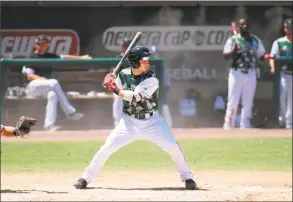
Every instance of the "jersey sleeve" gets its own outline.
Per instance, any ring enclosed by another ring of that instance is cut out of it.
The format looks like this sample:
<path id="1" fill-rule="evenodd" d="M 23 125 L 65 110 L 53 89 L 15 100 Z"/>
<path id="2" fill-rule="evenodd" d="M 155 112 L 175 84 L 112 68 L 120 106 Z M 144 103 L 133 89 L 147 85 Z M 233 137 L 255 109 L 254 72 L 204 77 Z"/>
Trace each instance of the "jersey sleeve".
<path id="1" fill-rule="evenodd" d="M 223 54 L 231 53 L 235 48 L 236 44 L 234 40 L 233 41 L 231 36 L 226 42 L 226 43 L 223 50 Z"/>
<path id="2" fill-rule="evenodd" d="M 278 41 L 276 41 L 278 40 L 274 41 L 274 43 L 273 43 L 270 55 L 271 58 L 275 58 L 275 57 L 279 56 L 279 50 Z"/>
<path id="3" fill-rule="evenodd" d="M 261 40 L 259 38 L 258 40 L 258 45 L 257 49 L 256 54 L 258 58 L 262 57 L 265 53 L 265 49 Z"/>
<path id="4" fill-rule="evenodd" d="M 119 74 L 118 75 L 115 80 L 115 82 L 116 86 L 120 89 L 123 89 L 123 87 Z"/>
<path id="5" fill-rule="evenodd" d="M 152 77 L 143 81 L 137 86 L 136 87 L 134 91 L 134 96 L 135 96 L 137 100 L 141 100 L 137 97 L 139 96 L 147 98 L 151 98 L 151 97 L 156 90 L 157 90 L 159 86 L 159 82 L 157 78 L 153 77 Z"/>
<path id="6" fill-rule="evenodd" d="M 4 128 L 4 127 L 1 123 L 0 126 L 0 134 Z"/>

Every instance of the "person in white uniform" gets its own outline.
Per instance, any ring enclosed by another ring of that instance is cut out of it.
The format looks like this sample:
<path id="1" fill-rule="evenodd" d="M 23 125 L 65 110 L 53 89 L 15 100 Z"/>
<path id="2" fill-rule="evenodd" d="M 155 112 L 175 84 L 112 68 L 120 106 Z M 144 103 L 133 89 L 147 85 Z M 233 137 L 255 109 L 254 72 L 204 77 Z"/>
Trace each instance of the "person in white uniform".
<path id="1" fill-rule="evenodd" d="M 134 47 L 129 51 L 128 60 L 131 67 L 123 69 L 118 75 L 117 78 L 111 73 L 106 76 L 103 83 L 103 86 L 123 99 L 123 115 L 118 125 L 109 135 L 105 143 L 96 154 L 80 178 L 74 183 L 74 187 L 78 189 L 86 188 L 88 184 L 92 182 L 93 178 L 98 174 L 110 156 L 122 147 L 138 139 L 146 139 L 153 142 L 170 155 L 175 164 L 177 169 L 180 174 L 181 179 L 187 189 L 196 189 L 196 185 L 191 172 L 186 163 L 185 158 L 171 130 L 164 121 L 158 112 L 159 108 L 158 100 L 159 82 L 154 72 L 149 69 L 150 65 L 150 53 L 148 48 L 144 47 Z"/>
<path id="2" fill-rule="evenodd" d="M 292 64 L 283 64 L 282 67 L 281 75 L 280 90 L 280 114 L 279 118 L 280 124 L 282 127 L 284 124 L 287 129 L 291 129 L 292 127 L 292 73 L 293 67 L 292 69 Z M 292 18 L 288 19 L 286 19 L 284 23 L 284 28 L 285 36 L 278 39 L 274 41 L 271 51 L 270 58 L 271 56 L 270 63 L 271 69 L 271 73 L 274 74 L 275 72 L 275 61 L 274 59 L 279 56 L 292 56 Z"/>
<path id="3" fill-rule="evenodd" d="M 55 79 L 47 78 L 48 75 L 40 75 L 45 74 L 44 70 L 50 73 L 51 71 L 51 67 L 39 68 L 34 69 L 29 67 L 24 66 L 22 70 L 22 74 L 24 74 L 26 80 L 29 81 L 25 91 L 27 96 L 37 96 L 46 97 L 48 101 L 46 108 L 46 112 L 44 124 L 44 130 L 55 131 L 61 129 L 61 126 L 56 125 L 57 111 L 57 107 L 58 101 L 62 109 L 68 119 L 73 120 L 80 120 L 84 116 L 82 113 L 78 113 L 76 110 L 69 102 L 58 81 Z M 60 58 L 83 59 L 90 59 L 91 57 L 87 55 L 82 56 L 66 55 L 58 55 L 48 52 L 49 47 L 50 43 L 47 37 L 43 35 L 37 37 L 35 42 L 34 51 L 29 58 Z M 40 71 L 39 75 L 36 71 Z"/>
<path id="4" fill-rule="evenodd" d="M 241 113 L 240 128 L 242 129 L 251 127 L 252 110 L 256 86 L 257 85 L 256 64 L 257 60 L 263 61 L 265 54 L 265 50 L 262 41 L 258 37 L 254 35 L 249 33 L 249 25 L 245 19 L 240 19 L 238 23 L 239 28 L 240 32 L 237 37 L 233 35 L 233 36 L 228 39 L 224 47 L 223 53 L 226 58 L 232 58 L 232 66 L 229 73 L 228 84 L 228 100 L 226 112 L 225 117 L 225 122 L 223 128 L 226 129 L 234 128 L 234 123 L 235 117 L 240 100 L 241 98 L 242 109 Z"/>

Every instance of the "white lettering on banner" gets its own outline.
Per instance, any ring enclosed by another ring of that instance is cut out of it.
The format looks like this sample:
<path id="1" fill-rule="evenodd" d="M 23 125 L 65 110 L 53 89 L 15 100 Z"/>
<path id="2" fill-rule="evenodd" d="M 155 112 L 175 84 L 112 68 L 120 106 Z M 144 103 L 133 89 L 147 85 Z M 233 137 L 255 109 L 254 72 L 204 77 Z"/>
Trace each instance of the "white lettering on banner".
<path id="1" fill-rule="evenodd" d="M 195 79 L 207 80 L 216 79 L 217 75 L 216 74 L 216 69 L 214 68 L 189 68 L 183 67 L 181 68 L 172 68 L 168 69 L 169 74 L 171 79 L 178 80 L 197 80 Z"/>
<path id="2" fill-rule="evenodd" d="M 123 38 L 134 38 L 135 33 L 139 31 L 143 33 L 138 45 L 143 45 L 148 46 L 153 45 L 157 46 L 159 50 L 164 51 L 203 51 L 222 50 L 225 44 L 227 39 L 232 35 L 230 26 L 134 26 L 124 27 L 111 27 L 106 30 L 103 34 L 102 40 L 105 48 L 111 51 L 120 51 L 120 45 Z"/>
<path id="3" fill-rule="evenodd" d="M 1 36 L 0 34 L 1 47 L 0 49 L 2 58 L 7 56 L 11 54 L 15 58 L 21 58 L 28 57 L 32 53 L 34 44 L 36 37 L 40 34 L 44 34 L 48 37 L 50 44 L 49 51 L 58 55 L 67 54 L 78 55 L 80 47 L 78 34 L 72 30 L 44 29 L 35 30 L 33 29 L 4 29 L 0 30 Z"/>

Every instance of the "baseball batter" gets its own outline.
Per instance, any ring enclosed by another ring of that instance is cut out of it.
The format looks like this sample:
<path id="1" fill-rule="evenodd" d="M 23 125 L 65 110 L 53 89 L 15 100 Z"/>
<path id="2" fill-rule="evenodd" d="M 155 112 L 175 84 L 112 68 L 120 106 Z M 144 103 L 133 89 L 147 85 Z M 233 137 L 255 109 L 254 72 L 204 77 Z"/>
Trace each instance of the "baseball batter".
<path id="1" fill-rule="evenodd" d="M 24 66 L 22 70 L 26 80 L 30 81 L 27 86 L 25 91 L 27 95 L 38 96 L 43 96 L 47 98 L 46 115 L 44 123 L 44 130 L 54 131 L 58 130 L 62 127 L 55 124 L 57 116 L 57 107 L 58 101 L 62 109 L 67 118 L 71 120 L 80 120 L 84 114 L 76 112 L 76 109 L 70 104 L 59 83 L 56 79 L 52 79 L 48 78 L 52 68 L 48 67 L 37 69 L 36 70 Z M 66 55 L 58 55 L 48 52 L 49 47 L 50 43 L 47 37 L 43 35 L 37 37 L 35 44 L 35 49 L 33 53 L 29 58 L 61 58 L 84 59 L 90 59 L 91 57 L 87 55 L 82 56 Z"/>
<path id="2" fill-rule="evenodd" d="M 228 84 L 228 100 L 225 118 L 224 129 L 229 129 L 234 127 L 234 123 L 236 112 L 241 98 L 242 109 L 241 113 L 240 128 L 250 128 L 251 126 L 252 109 L 257 80 L 256 69 L 256 63 L 257 59 L 263 61 L 265 54 L 265 50 L 261 40 L 256 36 L 249 33 L 249 27 L 247 21 L 244 19 L 240 19 L 238 23 L 240 34 L 239 32 L 238 37 L 234 36 L 230 37 L 227 41 L 224 47 L 223 53 L 226 58 L 232 58 L 232 66 L 229 73 Z"/>
<path id="3" fill-rule="evenodd" d="M 193 179 L 193 175 L 187 165 L 185 158 L 174 137 L 173 133 L 158 113 L 158 98 L 159 82 L 154 73 L 149 70 L 150 62 L 150 53 L 147 47 L 135 47 L 130 50 L 128 56 L 128 60 L 131 67 L 124 69 L 118 74 L 117 78 L 111 73 L 106 76 L 103 83 L 103 86 L 123 99 L 123 115 L 117 127 L 112 131 L 104 144 L 95 155 L 91 162 L 82 175 L 74 184 L 76 188 L 81 189 L 86 187 L 100 171 L 107 160 L 111 155 L 122 147 L 138 139 L 146 139 L 155 143 L 163 150 L 169 154 L 176 165 L 177 169 L 180 174 L 181 180 L 184 182 L 187 189 L 196 189 L 196 184 Z"/>
<path id="4" fill-rule="evenodd" d="M 280 116 L 279 118 L 280 122 L 285 124 L 286 128 L 292 128 L 292 64 L 284 64 L 282 67 L 281 75 L 280 90 Z M 275 70 L 275 64 L 274 59 L 278 56 L 292 56 L 292 18 L 290 19 L 286 19 L 284 23 L 284 28 L 285 36 L 278 39 L 274 41 L 271 51 L 270 55 L 272 59 L 270 59 L 271 73 L 274 74 Z"/>

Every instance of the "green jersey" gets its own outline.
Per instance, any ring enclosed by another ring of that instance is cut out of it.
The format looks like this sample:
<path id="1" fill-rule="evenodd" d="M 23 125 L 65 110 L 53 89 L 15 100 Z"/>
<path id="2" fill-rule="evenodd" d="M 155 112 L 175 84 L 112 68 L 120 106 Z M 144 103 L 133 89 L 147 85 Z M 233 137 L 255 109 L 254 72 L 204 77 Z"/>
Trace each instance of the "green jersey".
<path id="1" fill-rule="evenodd" d="M 133 115 L 137 116 L 146 114 L 147 113 L 151 113 L 158 112 L 159 103 L 158 102 L 159 94 L 158 96 L 159 89 L 158 80 L 154 72 L 150 70 L 143 74 L 138 76 L 133 75 L 132 69 L 133 68 L 129 67 L 122 70 L 118 75 L 116 82 L 117 86 L 124 90 L 131 91 L 130 94 L 131 96 L 127 99 L 123 99 L 123 112 L 131 116 Z"/>
<path id="2" fill-rule="evenodd" d="M 250 40 L 247 40 L 244 38 L 239 34 L 238 36 L 238 40 L 240 47 L 240 49 L 239 54 L 234 55 L 232 59 L 232 67 L 240 70 L 245 73 L 248 73 L 248 70 L 256 67 L 256 62 L 258 57 L 259 58 L 265 54 L 265 50 L 263 45 L 260 39 L 254 35 L 251 35 Z M 235 48 L 237 43 L 237 39 L 234 35 L 227 40 L 227 41 L 224 48 L 224 54 L 232 52 Z"/>
<path id="3" fill-rule="evenodd" d="M 282 37 L 274 41 L 271 51 L 271 57 L 276 58 L 274 57 L 281 56 L 292 56 L 292 42 L 291 42 L 286 38 L 288 37 Z M 292 64 L 283 64 L 282 67 L 282 69 L 285 73 L 293 75 L 292 74 Z"/>

